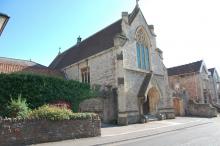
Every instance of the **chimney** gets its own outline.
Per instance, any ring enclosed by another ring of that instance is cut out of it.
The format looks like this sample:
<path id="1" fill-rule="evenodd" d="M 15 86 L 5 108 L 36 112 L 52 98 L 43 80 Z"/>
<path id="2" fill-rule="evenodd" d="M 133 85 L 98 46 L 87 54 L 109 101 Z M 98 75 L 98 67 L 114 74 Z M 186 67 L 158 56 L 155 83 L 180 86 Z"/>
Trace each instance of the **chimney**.
<path id="1" fill-rule="evenodd" d="M 78 46 L 81 42 L 82 38 L 79 36 L 77 39 L 77 44 Z"/>
<path id="2" fill-rule="evenodd" d="M 129 16 L 128 12 L 122 12 L 122 19 L 127 25 L 128 23 L 128 16 Z"/>
<path id="3" fill-rule="evenodd" d="M 156 35 L 154 31 L 154 25 L 148 25 L 149 28 L 151 32 L 155 37 Z"/>

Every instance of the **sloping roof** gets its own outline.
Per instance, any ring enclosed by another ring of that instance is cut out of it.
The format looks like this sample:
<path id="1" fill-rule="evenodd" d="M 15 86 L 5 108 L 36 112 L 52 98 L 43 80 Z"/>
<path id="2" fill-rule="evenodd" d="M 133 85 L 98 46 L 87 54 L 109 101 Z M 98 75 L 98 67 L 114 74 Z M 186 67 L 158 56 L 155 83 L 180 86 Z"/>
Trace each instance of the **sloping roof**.
<path id="1" fill-rule="evenodd" d="M 216 68 L 211 68 L 207 70 L 211 73 L 211 76 L 213 76 L 215 69 Z"/>
<path id="2" fill-rule="evenodd" d="M 17 65 L 29 67 L 32 66 L 40 68 L 47 68 L 47 67 L 32 61 L 26 60 L 16 59 L 12 58 L 0 57 L 0 63 L 9 64 Z"/>
<path id="3" fill-rule="evenodd" d="M 0 57 L 0 73 L 6 73 L 23 72 L 27 72 L 43 74 L 55 76 L 63 76 L 61 72 L 59 71 L 50 69 L 47 67 L 32 61 L 17 59 L 10 58 Z"/>
<path id="4" fill-rule="evenodd" d="M 96 33 L 90 37 L 84 40 L 80 43 L 70 48 L 64 52 L 58 55 L 49 66 L 50 68 L 55 69 L 61 69 L 65 67 L 75 63 L 79 61 L 87 58 L 91 56 L 96 54 L 113 47 L 114 45 L 114 40 L 113 40 L 116 35 L 122 33 L 122 29 L 121 22 L 122 24 L 122 19 L 119 20 L 100 31 Z M 133 23 L 132 22 L 140 10 L 138 6 L 136 6 L 132 13 L 129 16 L 129 23 Z"/>
<path id="5" fill-rule="evenodd" d="M 137 95 L 137 97 L 145 97 L 145 93 L 147 89 L 152 76 L 152 75 L 150 72 L 148 75 L 147 73 L 143 81 L 141 86 Z"/>
<path id="6" fill-rule="evenodd" d="M 177 75 L 185 74 L 188 73 L 199 72 L 202 64 L 204 62 L 201 60 L 199 61 L 183 65 L 170 68 L 167 69 L 168 73 L 168 76 Z"/>

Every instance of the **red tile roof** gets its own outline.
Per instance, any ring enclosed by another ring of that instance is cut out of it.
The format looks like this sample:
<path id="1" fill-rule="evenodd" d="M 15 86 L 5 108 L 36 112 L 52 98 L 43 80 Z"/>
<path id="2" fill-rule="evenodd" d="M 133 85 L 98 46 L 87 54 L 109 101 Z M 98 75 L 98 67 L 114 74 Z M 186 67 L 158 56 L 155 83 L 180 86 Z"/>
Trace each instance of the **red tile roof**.
<path id="1" fill-rule="evenodd" d="M 26 72 L 42 74 L 56 76 L 60 76 L 62 75 L 60 71 L 54 70 L 52 70 L 48 68 L 47 67 L 32 61 L 22 60 L 18 59 L 8 58 L 0 57 L 0 73 L 9 73 L 22 72 Z"/>

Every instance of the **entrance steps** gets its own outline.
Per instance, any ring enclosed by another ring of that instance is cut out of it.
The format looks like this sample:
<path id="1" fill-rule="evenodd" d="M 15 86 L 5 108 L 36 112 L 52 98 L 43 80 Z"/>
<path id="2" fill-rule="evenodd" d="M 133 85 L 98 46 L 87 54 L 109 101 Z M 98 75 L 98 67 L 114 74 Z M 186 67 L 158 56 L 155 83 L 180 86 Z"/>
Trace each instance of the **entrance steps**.
<path id="1" fill-rule="evenodd" d="M 153 114 L 148 114 L 144 115 L 144 116 L 147 122 L 158 121 L 159 120 L 157 116 Z"/>

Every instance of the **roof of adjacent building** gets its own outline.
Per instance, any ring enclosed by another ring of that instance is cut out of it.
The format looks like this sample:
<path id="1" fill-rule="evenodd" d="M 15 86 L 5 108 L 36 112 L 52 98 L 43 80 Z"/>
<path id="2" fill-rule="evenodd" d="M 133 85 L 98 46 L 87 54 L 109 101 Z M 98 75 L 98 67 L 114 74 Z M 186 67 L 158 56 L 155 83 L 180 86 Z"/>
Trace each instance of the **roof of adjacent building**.
<path id="1" fill-rule="evenodd" d="M 84 40 L 80 43 L 73 46 L 64 52 L 58 55 L 49 66 L 50 68 L 57 69 L 61 69 L 75 63 L 87 58 L 91 56 L 96 54 L 113 47 L 114 45 L 114 37 L 118 34 L 122 33 L 122 29 L 121 22 L 122 24 L 122 19 L 121 19 L 110 25 L 98 32 L 88 38 Z M 133 23 L 132 22 L 139 11 L 140 10 L 138 6 L 136 6 L 132 13 L 129 16 L 129 23 Z"/>
<path id="2" fill-rule="evenodd" d="M 211 76 L 213 76 L 215 69 L 216 68 L 211 68 L 207 70 L 211 73 Z"/>
<path id="3" fill-rule="evenodd" d="M 48 68 L 46 66 L 39 64 L 30 60 L 15 59 L 13 58 L 0 57 L 0 63 L 9 64 L 17 65 L 24 66 L 28 66 L 26 67 L 31 66 L 38 68 Z"/>
<path id="4" fill-rule="evenodd" d="M 183 65 L 170 68 L 167 69 L 168 73 L 168 76 L 177 75 L 186 74 L 188 73 L 199 72 L 202 64 L 203 62 L 203 60 L 201 60 L 199 61 L 194 62 L 187 64 Z"/>
<path id="5" fill-rule="evenodd" d="M 62 76 L 62 73 L 59 71 L 50 69 L 47 67 L 38 63 L 28 60 L 15 59 L 13 58 L 0 57 L 0 73 L 5 73 L 22 72 L 29 72 L 43 74 L 49 75 Z"/>

